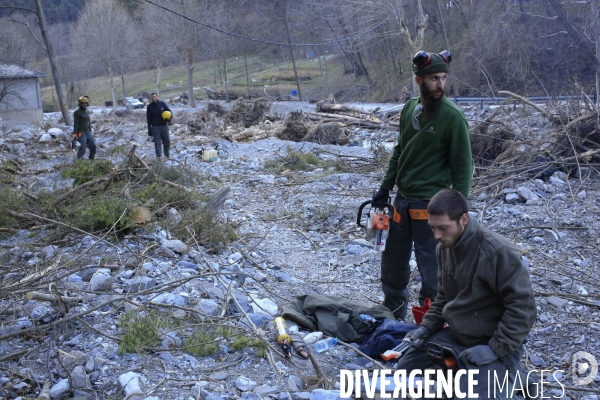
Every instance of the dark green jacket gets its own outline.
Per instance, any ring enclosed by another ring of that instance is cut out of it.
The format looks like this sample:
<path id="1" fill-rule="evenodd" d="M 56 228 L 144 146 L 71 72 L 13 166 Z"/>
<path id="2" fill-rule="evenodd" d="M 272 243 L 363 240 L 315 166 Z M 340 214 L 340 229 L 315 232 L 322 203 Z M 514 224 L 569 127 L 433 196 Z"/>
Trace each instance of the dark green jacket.
<path id="1" fill-rule="evenodd" d="M 414 130 L 412 123 L 412 112 L 420 101 L 420 97 L 409 99 L 401 113 L 398 142 L 393 151 L 381 188 L 391 190 L 397 185 L 399 193 L 406 196 L 430 198 L 440 190 L 451 186 L 461 192 L 464 196 L 468 197 L 472 174 L 472 160 L 468 124 L 461 110 L 444 96 L 438 117 L 426 123 L 422 120 L 422 113 L 419 117 L 420 131 Z"/>
<path id="2" fill-rule="evenodd" d="M 461 237 L 455 245 L 448 249 L 437 246 L 438 273 L 438 295 L 421 323 L 433 333 L 441 329 L 446 321 L 457 340 L 463 345 L 473 345 L 487 339 L 488 344 L 499 357 L 516 350 L 529 333 L 536 319 L 536 307 L 529 274 L 522 262 L 519 252 L 507 239 L 483 227 L 474 219 L 470 218 Z"/>
<path id="3" fill-rule="evenodd" d="M 74 127 L 73 134 L 82 133 L 90 133 L 92 132 L 90 116 L 89 111 L 80 107 L 74 112 L 73 117 L 74 123 Z"/>
<path id="4" fill-rule="evenodd" d="M 283 318 L 293 320 L 300 325 L 313 331 L 322 331 L 326 336 L 335 337 L 345 342 L 360 342 L 373 328 L 373 324 L 361 320 L 360 314 L 366 314 L 378 319 L 394 319 L 394 315 L 385 307 L 381 305 L 366 306 L 356 301 L 334 296 L 328 296 L 316 294 L 298 296 L 291 300 L 284 309 L 282 314 Z"/>

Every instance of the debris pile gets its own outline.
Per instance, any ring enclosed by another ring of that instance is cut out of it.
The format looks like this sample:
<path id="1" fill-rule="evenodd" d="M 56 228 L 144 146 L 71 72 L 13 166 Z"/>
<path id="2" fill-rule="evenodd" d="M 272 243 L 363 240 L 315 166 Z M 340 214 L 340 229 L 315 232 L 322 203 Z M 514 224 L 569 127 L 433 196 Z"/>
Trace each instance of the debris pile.
<path id="1" fill-rule="evenodd" d="M 261 98 L 254 100 L 247 100 L 240 97 L 233 105 L 231 110 L 224 117 L 224 122 L 227 124 L 239 124 L 246 128 L 248 128 L 254 125 L 258 125 L 263 119 L 265 115 L 269 110 L 271 106 L 271 102 L 265 98 Z"/>

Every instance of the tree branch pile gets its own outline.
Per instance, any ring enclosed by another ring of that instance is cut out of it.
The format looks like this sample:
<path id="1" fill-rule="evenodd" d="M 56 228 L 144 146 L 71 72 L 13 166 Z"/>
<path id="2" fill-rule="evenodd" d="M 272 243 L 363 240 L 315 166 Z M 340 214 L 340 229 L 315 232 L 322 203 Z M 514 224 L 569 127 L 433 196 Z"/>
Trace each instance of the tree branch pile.
<path id="1" fill-rule="evenodd" d="M 243 125 L 246 129 L 263 121 L 265 115 L 269 110 L 271 106 L 271 102 L 265 98 L 261 98 L 254 100 L 248 100 L 241 98 L 239 98 L 232 107 L 231 111 L 224 116 L 224 122 L 227 124 L 238 124 Z"/>
<path id="2" fill-rule="evenodd" d="M 561 104 L 551 103 L 541 106 L 532 103 L 522 97 L 509 92 L 499 92 L 509 98 L 496 108 L 481 115 L 483 119 L 470 128 L 471 144 L 475 168 L 475 183 L 484 181 L 489 185 L 489 178 L 502 180 L 506 176 L 515 176 L 526 174 L 532 177 L 547 178 L 554 172 L 561 170 L 566 173 L 580 174 L 591 169 L 597 169 L 600 165 L 600 133 L 598 111 L 589 110 L 590 105 L 585 102 Z"/>

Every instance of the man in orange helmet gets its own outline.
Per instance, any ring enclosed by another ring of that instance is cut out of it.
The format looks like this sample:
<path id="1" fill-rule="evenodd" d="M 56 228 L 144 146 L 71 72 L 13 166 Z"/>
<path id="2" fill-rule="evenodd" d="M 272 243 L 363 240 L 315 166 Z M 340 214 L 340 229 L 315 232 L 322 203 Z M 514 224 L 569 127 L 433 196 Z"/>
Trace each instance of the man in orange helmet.
<path id="1" fill-rule="evenodd" d="M 80 142 L 80 147 L 77 154 L 77 159 L 81 159 L 85 154 L 87 146 L 90 148 L 89 159 L 91 160 L 95 159 L 96 147 L 95 141 L 92 134 L 90 115 L 88 110 L 89 102 L 89 98 L 86 96 L 81 96 L 78 100 L 79 107 L 73 114 L 74 125 L 73 132 L 73 140 Z"/>

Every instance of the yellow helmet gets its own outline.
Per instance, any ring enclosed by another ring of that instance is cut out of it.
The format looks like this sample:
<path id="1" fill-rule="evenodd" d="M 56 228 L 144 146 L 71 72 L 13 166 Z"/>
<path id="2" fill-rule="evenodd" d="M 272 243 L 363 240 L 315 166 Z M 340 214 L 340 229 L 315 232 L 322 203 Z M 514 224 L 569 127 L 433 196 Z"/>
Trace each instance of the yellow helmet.
<path id="1" fill-rule="evenodd" d="M 81 105 L 83 103 L 88 103 L 89 105 L 89 97 L 85 95 L 78 98 L 78 100 L 79 104 Z"/>
<path id="2" fill-rule="evenodd" d="M 172 113 L 169 111 L 163 111 L 162 116 L 163 120 L 169 121 L 172 117 Z"/>

